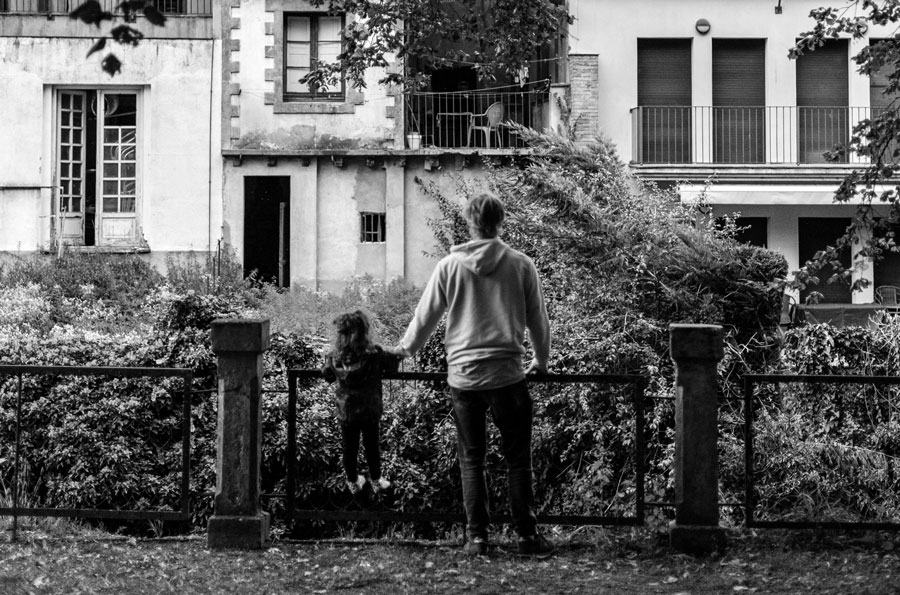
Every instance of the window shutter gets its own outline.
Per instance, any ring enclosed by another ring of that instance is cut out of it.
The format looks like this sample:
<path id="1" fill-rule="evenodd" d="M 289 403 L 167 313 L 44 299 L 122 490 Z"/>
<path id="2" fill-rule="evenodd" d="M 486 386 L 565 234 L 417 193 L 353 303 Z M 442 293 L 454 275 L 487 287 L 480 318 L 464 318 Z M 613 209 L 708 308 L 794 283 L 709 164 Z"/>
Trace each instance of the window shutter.
<path id="1" fill-rule="evenodd" d="M 805 53 L 797 59 L 797 105 L 802 107 L 813 106 L 835 106 L 844 107 L 849 105 L 849 69 L 848 44 L 846 40 L 829 40 L 825 45 Z"/>
<path id="2" fill-rule="evenodd" d="M 691 39 L 638 39 L 638 106 L 663 105 L 690 106 L 692 102 L 691 85 Z"/>
<path id="3" fill-rule="evenodd" d="M 760 39 L 715 39 L 713 43 L 712 77 L 713 87 L 713 106 L 765 106 L 765 41 Z"/>

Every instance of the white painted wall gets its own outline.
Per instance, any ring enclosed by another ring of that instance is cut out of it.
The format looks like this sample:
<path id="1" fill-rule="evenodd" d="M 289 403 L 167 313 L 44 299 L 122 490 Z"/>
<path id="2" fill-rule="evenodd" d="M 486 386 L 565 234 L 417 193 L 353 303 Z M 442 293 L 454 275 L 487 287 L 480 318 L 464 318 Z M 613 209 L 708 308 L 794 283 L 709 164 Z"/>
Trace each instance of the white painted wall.
<path id="1" fill-rule="evenodd" d="M 120 47 L 114 48 L 123 63 L 122 73 L 112 78 L 100 69 L 98 58 L 85 59 L 93 39 L 38 37 L 0 37 L 0 109 L 5 114 L 0 124 L 0 187 L 18 185 L 49 186 L 55 183 L 54 90 L 61 87 L 102 88 L 130 87 L 142 91 L 141 142 L 138 217 L 155 259 L 170 251 L 206 250 L 210 243 L 215 245 L 221 221 L 220 201 L 209 199 L 221 194 L 221 159 L 209 140 L 219 140 L 221 94 L 220 42 L 210 39 L 178 40 L 146 40 L 136 48 Z M 0 251 L 32 250 L 49 240 L 49 191 L 0 191 Z"/>
<path id="2" fill-rule="evenodd" d="M 599 91 L 597 100 L 600 132 L 612 140 L 626 161 L 632 154 L 632 124 L 630 110 L 637 106 L 637 39 L 642 38 L 688 38 L 692 40 L 692 103 L 696 106 L 712 105 L 712 41 L 718 38 L 766 38 L 766 105 L 771 106 L 796 106 L 796 62 L 787 56 L 798 35 L 814 26 L 808 13 L 824 4 L 818 0 L 792 0 L 781 2 L 782 14 L 775 14 L 776 1 L 742 0 L 631 0 L 627 2 L 612 0 L 571 0 L 569 4 L 575 21 L 570 30 L 570 52 L 576 54 L 597 54 L 599 64 Z M 740 212 L 743 216 L 768 217 L 769 247 L 784 253 L 791 271 L 799 268 L 797 220 L 801 217 L 851 217 L 854 206 L 834 205 L 833 198 L 837 183 L 807 184 L 773 184 L 760 175 L 759 181 L 742 184 L 712 184 L 705 194 L 717 214 Z M 848 60 L 850 107 L 867 107 L 869 103 L 869 78 L 858 73 L 854 63 Z M 854 303 L 871 303 L 873 298 L 871 287 L 853 294 Z M 683 200 L 693 200 L 703 188 L 683 185 Z M 885 37 L 894 33 L 873 25 L 866 34 L 871 38 Z M 695 23 L 702 18 L 710 22 L 710 31 L 703 36 L 695 30 Z M 863 40 L 850 42 L 850 56 L 854 55 L 869 41 Z M 854 277 L 871 279 L 873 270 L 869 267 L 856 272 Z"/>

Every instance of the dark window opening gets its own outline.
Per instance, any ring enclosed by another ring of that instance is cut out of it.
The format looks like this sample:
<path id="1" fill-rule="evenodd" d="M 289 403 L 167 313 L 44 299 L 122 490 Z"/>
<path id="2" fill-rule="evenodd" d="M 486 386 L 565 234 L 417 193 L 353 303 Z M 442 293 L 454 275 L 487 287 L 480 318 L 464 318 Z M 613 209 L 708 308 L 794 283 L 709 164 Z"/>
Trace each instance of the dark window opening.
<path id="1" fill-rule="evenodd" d="M 801 266 L 812 259 L 816 253 L 829 245 L 834 245 L 837 239 L 845 234 L 847 228 L 851 222 L 849 218 L 798 218 L 799 256 Z M 832 265 L 827 264 L 815 274 L 819 279 L 818 285 L 809 285 L 800 292 L 800 302 L 804 303 L 809 294 L 815 291 L 823 294 L 822 303 L 852 303 L 850 284 L 842 281 L 828 282 L 836 270 Z M 851 264 L 851 257 L 849 249 L 845 248 L 838 256 L 842 267 L 849 268 Z"/>
<path id="2" fill-rule="evenodd" d="M 386 217 L 385 213 L 364 212 L 360 214 L 360 243 L 377 243 L 386 241 Z"/>

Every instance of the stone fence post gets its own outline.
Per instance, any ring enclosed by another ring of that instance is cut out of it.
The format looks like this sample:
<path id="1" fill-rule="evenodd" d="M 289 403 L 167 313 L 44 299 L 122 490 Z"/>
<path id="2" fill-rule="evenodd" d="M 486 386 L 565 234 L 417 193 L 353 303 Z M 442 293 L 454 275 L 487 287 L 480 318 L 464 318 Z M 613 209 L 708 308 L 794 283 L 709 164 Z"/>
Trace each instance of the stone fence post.
<path id="1" fill-rule="evenodd" d="M 263 353 L 269 345 L 269 320 L 256 320 L 222 319 L 213 322 L 211 332 L 212 351 L 217 355 L 218 397 L 216 485 L 213 515 L 208 522 L 208 546 L 215 549 L 230 548 L 258 549 L 266 546 L 269 536 L 269 514 L 260 510 L 261 405 L 260 397 L 263 374 Z"/>
<path id="2" fill-rule="evenodd" d="M 676 368 L 675 383 L 676 414 L 675 419 L 675 492 L 676 514 L 669 531 L 670 543 L 676 549 L 691 553 L 707 553 L 723 547 L 725 540 L 724 530 L 719 525 L 717 450 L 718 425 L 717 364 L 724 355 L 722 326 L 694 324 L 671 324 L 670 329 L 670 352 Z"/>

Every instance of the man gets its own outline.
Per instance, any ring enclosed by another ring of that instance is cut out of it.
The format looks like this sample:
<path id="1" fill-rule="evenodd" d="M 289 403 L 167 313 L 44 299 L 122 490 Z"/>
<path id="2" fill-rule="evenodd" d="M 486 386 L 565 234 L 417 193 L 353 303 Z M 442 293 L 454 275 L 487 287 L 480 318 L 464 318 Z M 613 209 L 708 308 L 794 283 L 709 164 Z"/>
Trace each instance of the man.
<path id="1" fill-rule="evenodd" d="M 446 311 L 447 317 L 445 342 L 454 418 L 457 430 L 457 446 L 467 524 L 466 553 L 483 556 L 488 550 L 489 507 L 484 467 L 486 452 L 486 413 L 489 408 L 501 435 L 502 449 L 508 472 L 508 499 L 519 537 L 518 550 L 522 555 L 548 556 L 554 552 L 554 546 L 538 533 L 534 505 L 531 448 L 532 426 L 532 403 L 524 377 L 531 372 L 546 373 L 550 343 L 549 322 L 536 268 L 530 258 L 506 245 L 498 236 L 505 215 L 502 203 L 491 195 L 481 194 L 467 203 L 464 213 L 473 240 L 452 248 L 451 253 L 439 262 L 426 287 L 400 346 L 405 355 L 412 355 L 423 346 Z M 530 332 L 535 357 L 526 371 L 523 365 L 525 328 Z"/>

